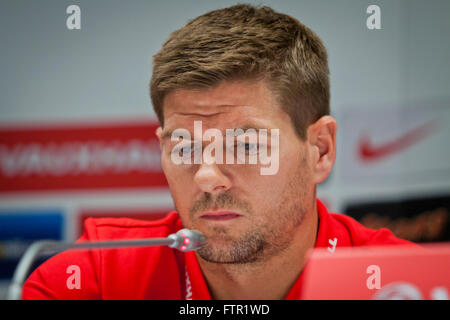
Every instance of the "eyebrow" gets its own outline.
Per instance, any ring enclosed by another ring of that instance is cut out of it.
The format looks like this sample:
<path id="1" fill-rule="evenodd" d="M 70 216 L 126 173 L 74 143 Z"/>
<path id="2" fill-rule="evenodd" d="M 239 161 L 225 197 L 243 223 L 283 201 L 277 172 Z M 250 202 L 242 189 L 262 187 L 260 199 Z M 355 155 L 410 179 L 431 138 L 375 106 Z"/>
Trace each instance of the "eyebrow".
<path id="1" fill-rule="evenodd" d="M 245 132 L 250 129 L 253 129 L 257 131 L 260 130 L 267 130 L 268 134 L 270 134 L 270 130 L 273 128 L 269 128 L 261 126 L 250 124 L 246 124 L 248 125 L 245 125 L 233 128 L 226 128 L 225 131 L 227 130 L 231 130 L 235 131 L 241 129 Z M 163 131 L 161 138 L 162 140 L 166 140 L 166 139 L 171 137 L 173 132 L 177 129 L 171 129 L 169 130 Z M 227 134 L 223 134 L 224 136 Z"/>
<path id="2" fill-rule="evenodd" d="M 240 129 L 244 131 L 244 134 L 247 130 L 251 130 L 252 129 L 257 131 L 260 130 L 268 130 L 266 131 L 270 132 L 270 128 L 263 127 L 252 125 L 245 125 L 243 126 L 238 127 L 231 129 L 231 130 L 235 131 Z"/>

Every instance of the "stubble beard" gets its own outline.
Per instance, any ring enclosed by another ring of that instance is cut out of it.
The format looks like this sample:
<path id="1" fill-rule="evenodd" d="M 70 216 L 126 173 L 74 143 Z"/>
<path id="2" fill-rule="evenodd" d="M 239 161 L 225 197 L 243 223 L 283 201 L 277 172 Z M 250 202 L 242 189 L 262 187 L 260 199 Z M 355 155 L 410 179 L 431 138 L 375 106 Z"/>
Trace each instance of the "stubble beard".
<path id="1" fill-rule="evenodd" d="M 231 231 L 223 226 L 214 226 L 206 234 L 206 244 L 196 251 L 201 258 L 208 262 L 220 264 L 257 264 L 265 261 L 284 252 L 291 244 L 295 234 L 302 223 L 306 212 L 305 206 L 308 193 L 306 189 L 307 183 L 300 167 L 287 184 L 278 205 L 265 211 L 263 215 L 257 215 L 263 219 L 249 222 L 250 227 L 239 236 L 233 236 Z M 245 218 L 252 219 L 257 219 L 252 209 L 248 203 L 237 199 L 228 193 L 222 193 L 213 198 L 210 194 L 206 194 L 191 207 L 191 217 L 200 210 L 219 208 L 239 209 L 247 214 Z"/>

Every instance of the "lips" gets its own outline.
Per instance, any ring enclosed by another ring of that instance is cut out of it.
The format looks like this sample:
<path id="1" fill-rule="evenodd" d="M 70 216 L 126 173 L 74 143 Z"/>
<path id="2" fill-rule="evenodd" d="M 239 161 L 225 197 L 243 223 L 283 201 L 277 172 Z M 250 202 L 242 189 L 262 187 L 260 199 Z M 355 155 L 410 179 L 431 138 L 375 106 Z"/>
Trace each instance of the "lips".
<path id="1" fill-rule="evenodd" d="M 222 211 L 218 212 L 207 212 L 203 213 L 200 217 L 204 219 L 218 221 L 223 221 L 235 219 L 241 217 L 242 215 L 238 213 L 230 211 Z"/>

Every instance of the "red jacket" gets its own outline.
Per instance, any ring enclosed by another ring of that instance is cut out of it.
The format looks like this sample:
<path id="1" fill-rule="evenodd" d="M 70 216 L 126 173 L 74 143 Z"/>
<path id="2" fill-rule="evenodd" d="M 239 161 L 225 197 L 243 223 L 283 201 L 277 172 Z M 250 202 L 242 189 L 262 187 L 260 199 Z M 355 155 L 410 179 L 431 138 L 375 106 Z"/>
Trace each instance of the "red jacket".
<path id="1" fill-rule="evenodd" d="M 138 247 L 130 248 L 83 250 L 69 250 L 50 258 L 32 273 L 25 283 L 23 294 L 23 299 L 212 299 L 194 252 L 183 253 L 168 247 Z M 350 217 L 342 214 L 330 213 L 318 199 L 319 229 L 315 247 L 329 247 L 339 251 L 339 247 L 400 244 L 413 244 L 410 242 L 397 238 L 387 229 L 374 230 L 366 228 Z M 85 233 L 78 241 L 89 240 L 93 241 L 104 240 L 155 237 L 165 237 L 183 228 L 182 224 L 176 212 L 170 212 L 167 217 L 157 221 L 143 221 L 126 218 L 90 218 L 85 221 Z M 285 299 L 298 299 L 302 283 L 302 272 Z M 78 267 L 80 289 L 67 284 L 73 280 L 74 265 Z"/>

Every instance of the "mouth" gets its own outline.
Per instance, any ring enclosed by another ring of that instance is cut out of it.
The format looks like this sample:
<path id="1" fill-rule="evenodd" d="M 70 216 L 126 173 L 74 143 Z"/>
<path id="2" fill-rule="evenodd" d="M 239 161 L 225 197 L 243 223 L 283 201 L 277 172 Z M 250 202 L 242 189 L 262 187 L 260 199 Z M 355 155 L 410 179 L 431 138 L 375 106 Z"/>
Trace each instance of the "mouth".
<path id="1" fill-rule="evenodd" d="M 206 212 L 201 215 L 200 218 L 213 221 L 223 221 L 232 220 L 241 217 L 242 215 L 238 213 L 230 211 L 217 211 L 215 212 Z"/>

